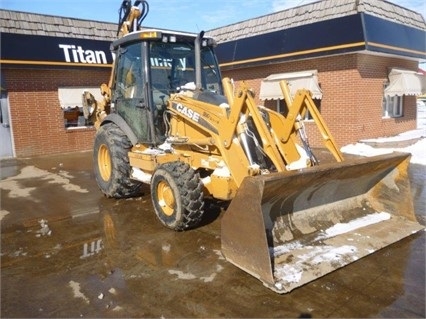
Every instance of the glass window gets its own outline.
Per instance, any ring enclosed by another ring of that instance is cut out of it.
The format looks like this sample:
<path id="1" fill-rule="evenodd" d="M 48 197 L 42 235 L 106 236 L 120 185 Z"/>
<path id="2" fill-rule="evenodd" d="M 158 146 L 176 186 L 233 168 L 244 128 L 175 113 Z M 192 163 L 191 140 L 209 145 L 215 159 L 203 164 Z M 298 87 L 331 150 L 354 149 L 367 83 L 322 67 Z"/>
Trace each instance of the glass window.
<path id="1" fill-rule="evenodd" d="M 389 97 L 391 96 L 385 96 L 383 99 L 383 117 L 402 117 L 403 115 L 403 96 L 395 96 Z"/>
<path id="2" fill-rule="evenodd" d="M 403 96 L 385 96 L 384 94 L 382 102 L 382 108 L 383 112 L 382 116 L 386 118 L 402 117 L 403 115 Z M 385 83 L 383 86 L 383 92 L 388 87 L 389 83 Z"/>
<path id="3" fill-rule="evenodd" d="M 150 44 L 150 53 L 151 73 L 152 85 L 154 92 L 154 101 L 155 99 L 155 90 L 165 93 L 176 91 L 181 87 L 195 82 L 195 59 L 194 44 L 191 42 L 182 42 L 178 43 L 168 42 L 154 42 Z M 219 93 L 221 93 L 221 81 L 215 57 L 210 47 L 203 47 L 201 50 L 201 84 L 203 89 Z"/>
<path id="4" fill-rule="evenodd" d="M 94 112 L 94 106 L 86 100 L 85 92 L 92 96 L 98 101 L 102 101 L 103 98 L 100 92 L 100 87 L 58 87 L 58 97 L 63 114 L 65 128 L 73 128 L 93 126 L 90 115 Z"/>
<path id="5" fill-rule="evenodd" d="M 215 56 L 209 47 L 202 50 L 201 60 L 202 70 L 202 75 L 203 87 L 208 90 L 215 93 L 222 94 L 221 85 L 221 76 L 218 70 L 217 63 Z"/>
<path id="6" fill-rule="evenodd" d="M 142 58 L 141 53 L 142 47 L 141 43 L 135 43 L 124 48 L 120 48 L 118 53 L 120 57 L 116 66 L 116 81 L 114 91 L 114 98 L 130 98 L 143 97 L 143 82 L 142 64 L 141 62 Z"/>

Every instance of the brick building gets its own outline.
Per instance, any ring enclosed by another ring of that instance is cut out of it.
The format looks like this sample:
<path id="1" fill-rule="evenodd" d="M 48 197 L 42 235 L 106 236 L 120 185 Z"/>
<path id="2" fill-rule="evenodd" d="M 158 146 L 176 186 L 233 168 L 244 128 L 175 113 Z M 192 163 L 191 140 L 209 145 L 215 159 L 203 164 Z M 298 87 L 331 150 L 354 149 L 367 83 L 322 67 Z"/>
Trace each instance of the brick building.
<path id="1" fill-rule="evenodd" d="M 384 1 L 370 0 L 325 0 L 208 31 L 218 42 L 217 52 L 223 76 L 232 77 L 236 82 L 245 81 L 256 91 L 259 104 L 285 112 L 286 107 L 277 88 L 278 79 L 287 79 L 293 91 L 300 87 L 309 88 L 319 108 L 338 144 L 342 145 L 366 138 L 396 134 L 416 127 L 416 96 L 424 91 L 424 78 L 417 74 L 419 61 L 426 61 L 426 23 L 420 14 Z M 99 96 L 98 86 L 108 80 L 112 62 L 109 44 L 116 37 L 117 24 L 0 10 L 2 99 L 1 151 L 0 157 L 26 157 L 91 149 L 95 130 L 84 122 L 81 111 L 81 93 L 84 88 Z M 319 146 L 320 140 L 308 116 L 305 122 L 312 146 Z"/>
<path id="2" fill-rule="evenodd" d="M 98 94 L 100 84 L 108 81 L 112 60 L 109 45 L 116 33 L 118 27 L 114 24 L 10 11 L 0 10 L 1 40 L 2 110 L 7 104 L 9 111 L 9 121 L 4 111 L 2 120 L 1 145 L 2 150 L 0 157 L 16 156 L 23 157 L 62 153 L 91 149 L 95 131 L 93 127 L 78 126 L 78 114 L 73 115 L 74 106 L 81 106 L 81 90 L 88 88 L 94 93 Z M 99 59 L 101 63 L 97 63 L 96 54 L 94 60 L 86 59 L 85 63 L 76 60 L 80 60 L 78 48 L 84 49 L 87 53 L 104 52 L 105 60 Z"/>
<path id="3" fill-rule="evenodd" d="M 277 80 L 286 79 L 296 88 L 303 86 L 312 89 L 314 99 L 338 144 L 342 145 L 366 138 L 392 135 L 416 128 L 416 96 L 426 89 L 424 76 L 417 74 L 419 61 L 426 59 L 426 25 L 422 15 L 385 1 L 365 0 L 324 0 L 212 30 L 207 33 L 220 42 L 217 52 L 221 67 L 222 75 L 231 77 L 238 81 L 245 80 L 258 94 L 258 101 L 265 106 L 282 111 L 282 97 L 278 89 Z M 319 145 L 320 137 L 313 123 L 308 120 L 304 122 L 312 145 Z"/>

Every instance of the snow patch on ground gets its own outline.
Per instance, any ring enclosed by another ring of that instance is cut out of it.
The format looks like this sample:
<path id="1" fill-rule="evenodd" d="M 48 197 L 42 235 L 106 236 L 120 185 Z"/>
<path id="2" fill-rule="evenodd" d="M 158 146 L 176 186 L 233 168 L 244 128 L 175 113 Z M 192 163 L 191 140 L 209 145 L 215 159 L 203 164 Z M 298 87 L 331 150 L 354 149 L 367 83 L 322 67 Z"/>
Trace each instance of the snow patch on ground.
<path id="1" fill-rule="evenodd" d="M 5 210 L 0 210 L 0 221 L 7 215 L 9 214 L 9 211 Z"/>
<path id="2" fill-rule="evenodd" d="M 182 271 L 171 269 L 167 271 L 173 275 L 177 275 L 178 279 L 188 280 L 192 280 L 197 278 L 194 274 L 188 273 L 186 273 Z"/>
<path id="3" fill-rule="evenodd" d="M 82 298 L 88 305 L 90 302 L 90 300 L 81 292 L 80 283 L 74 281 L 70 281 L 69 284 L 73 292 L 75 298 Z"/>
<path id="4" fill-rule="evenodd" d="M 374 139 L 361 140 L 360 142 L 343 146 L 341 149 L 342 153 L 364 156 L 368 157 L 391 153 L 394 152 L 403 152 L 410 153 L 412 156 L 410 162 L 414 164 L 426 165 L 426 128 L 414 130 L 405 132 L 395 136 L 387 137 L 381 137 Z M 380 147 L 381 144 L 392 142 L 399 142 L 413 140 L 418 139 L 418 141 L 409 146 L 400 148 L 396 147 L 392 148 L 384 147 Z M 373 147 L 365 143 L 376 143 L 377 147 Z"/>
<path id="5" fill-rule="evenodd" d="M 426 136 L 426 128 L 422 128 L 424 129 L 418 129 L 405 132 L 402 133 L 394 136 L 385 137 L 381 137 L 370 139 L 364 139 L 359 142 L 375 142 L 379 143 L 384 142 L 399 142 L 420 138 L 425 138 Z"/>
<path id="6" fill-rule="evenodd" d="M 87 189 L 82 188 L 78 185 L 71 183 L 70 179 L 73 178 L 67 172 L 61 171 L 57 174 L 38 168 L 34 166 L 25 166 L 21 171 L 19 175 L 13 176 L 8 178 L 1 181 L 0 186 L 1 189 L 8 190 L 10 191 L 8 196 L 12 198 L 29 197 L 31 192 L 37 188 L 35 187 L 24 187 L 20 181 L 28 179 L 35 179 L 44 180 L 52 184 L 58 184 L 62 186 L 66 191 L 73 191 L 81 193 L 88 193 Z"/>
<path id="7" fill-rule="evenodd" d="M 168 270 L 169 274 L 176 275 L 178 279 L 187 280 L 191 280 L 198 279 L 206 283 L 211 282 L 216 278 L 217 274 L 221 272 L 224 268 L 220 265 L 216 263 L 215 271 L 208 275 L 199 277 L 189 272 L 185 272 L 178 270 L 174 269 L 170 269 Z"/>

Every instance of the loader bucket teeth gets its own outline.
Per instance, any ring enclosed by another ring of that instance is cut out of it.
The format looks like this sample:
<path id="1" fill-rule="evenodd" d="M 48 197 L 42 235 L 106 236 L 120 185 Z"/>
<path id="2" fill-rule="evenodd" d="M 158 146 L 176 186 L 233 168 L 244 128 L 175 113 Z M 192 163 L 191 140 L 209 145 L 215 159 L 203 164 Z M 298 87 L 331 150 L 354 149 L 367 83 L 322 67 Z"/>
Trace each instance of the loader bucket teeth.
<path id="1" fill-rule="evenodd" d="M 279 293 L 286 293 L 294 289 L 415 233 L 424 228 L 415 219 L 408 176 L 407 176 L 410 154 L 395 153 L 371 158 L 362 158 L 352 161 L 314 167 L 295 172 L 286 172 L 245 178 L 234 199 L 230 204 L 221 221 L 222 252 L 227 260 L 259 279 L 268 287 Z"/>

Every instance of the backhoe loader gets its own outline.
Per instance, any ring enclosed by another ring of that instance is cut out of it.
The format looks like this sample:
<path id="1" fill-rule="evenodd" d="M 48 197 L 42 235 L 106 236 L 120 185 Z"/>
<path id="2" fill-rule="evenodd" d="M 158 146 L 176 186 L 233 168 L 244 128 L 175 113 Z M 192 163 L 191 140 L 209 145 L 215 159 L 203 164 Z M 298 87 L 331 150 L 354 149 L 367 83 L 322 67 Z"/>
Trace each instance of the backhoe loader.
<path id="1" fill-rule="evenodd" d="M 123 1 L 120 13 L 118 37 L 111 46 L 116 56 L 109 83 L 100 85 L 104 100 L 98 102 L 87 91 L 83 95 L 86 113 L 97 127 L 94 145 L 94 171 L 99 188 L 107 197 L 120 198 L 138 195 L 142 183 L 149 184 L 154 210 L 160 222 L 170 229 L 181 231 L 197 227 L 207 209 L 204 200 L 210 198 L 230 202 L 221 219 L 221 239 L 222 253 L 227 260 L 259 279 L 269 288 L 279 293 L 285 293 L 423 229 L 415 218 L 407 171 L 410 155 L 401 153 L 349 161 L 345 160 L 307 90 L 300 90 L 292 97 L 286 81 L 279 83 L 289 112 L 285 115 L 255 104 L 254 92 L 243 83 L 237 89 L 230 78 L 222 78 L 214 52 L 215 41 L 202 32 L 198 34 L 143 28 L 141 24 L 149 9 L 147 1 Z M 307 111 L 312 116 L 324 141 L 324 145 L 334 157 L 335 163 L 321 165 L 309 145 L 302 121 Z"/>

